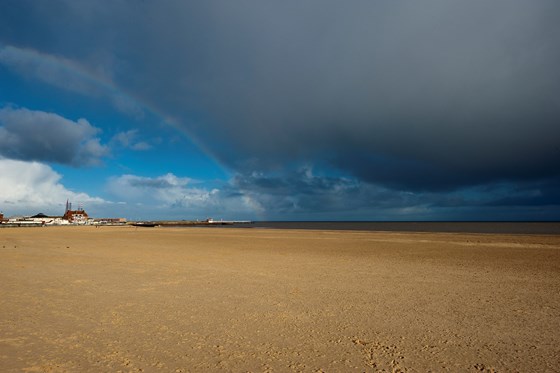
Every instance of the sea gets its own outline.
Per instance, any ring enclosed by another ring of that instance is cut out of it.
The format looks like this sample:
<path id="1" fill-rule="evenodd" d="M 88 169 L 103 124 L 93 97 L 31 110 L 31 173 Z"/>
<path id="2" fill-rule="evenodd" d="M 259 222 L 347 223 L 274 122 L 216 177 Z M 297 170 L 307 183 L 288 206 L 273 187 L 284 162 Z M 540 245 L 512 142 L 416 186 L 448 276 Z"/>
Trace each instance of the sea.
<path id="1" fill-rule="evenodd" d="M 422 222 L 401 222 L 341 221 L 257 221 L 249 224 L 235 224 L 219 227 L 224 227 L 257 229 L 261 228 L 278 229 L 331 230 L 362 231 L 405 232 L 425 232 L 495 234 L 511 234 L 560 235 L 560 222 L 475 222 L 471 221 L 465 222 L 442 222 L 438 221 Z"/>

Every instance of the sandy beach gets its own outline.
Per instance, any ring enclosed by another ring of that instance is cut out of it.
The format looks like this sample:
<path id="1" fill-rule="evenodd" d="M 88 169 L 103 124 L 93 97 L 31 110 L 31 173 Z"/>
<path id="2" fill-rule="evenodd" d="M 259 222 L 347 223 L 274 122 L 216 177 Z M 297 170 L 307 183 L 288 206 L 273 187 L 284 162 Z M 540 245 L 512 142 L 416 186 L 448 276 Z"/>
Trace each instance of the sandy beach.
<path id="1" fill-rule="evenodd" d="M 138 228 L 128 227 L 61 227 L 0 229 L 0 371 L 5 372 L 335 372 L 560 372 L 560 236 L 375 232 L 202 228 Z"/>

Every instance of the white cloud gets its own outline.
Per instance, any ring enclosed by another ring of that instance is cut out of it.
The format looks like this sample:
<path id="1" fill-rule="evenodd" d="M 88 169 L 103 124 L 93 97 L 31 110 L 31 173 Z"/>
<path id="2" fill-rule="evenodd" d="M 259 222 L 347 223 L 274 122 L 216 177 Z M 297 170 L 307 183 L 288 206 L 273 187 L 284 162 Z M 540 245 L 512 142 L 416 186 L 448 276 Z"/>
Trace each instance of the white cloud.
<path id="1" fill-rule="evenodd" d="M 154 204 L 164 204 L 168 206 L 188 206 L 197 205 L 201 203 L 213 203 L 211 196 L 217 192 L 189 186 L 192 180 L 188 178 L 181 178 L 169 173 L 164 175 L 152 178 L 127 174 L 111 179 L 109 183 L 109 189 L 111 193 L 123 200 L 130 202 L 139 202 L 147 205 Z"/>
<path id="2" fill-rule="evenodd" d="M 108 193 L 126 204 L 121 208 L 134 216 L 147 212 L 154 216 L 160 217 L 164 219 L 191 219 L 204 218 L 210 216 L 228 219 L 252 218 L 257 212 L 252 201 L 245 196 L 238 194 L 232 195 L 217 188 L 210 188 L 202 186 L 197 182 L 189 178 L 179 177 L 171 173 L 155 177 L 143 177 L 129 174 L 111 178 L 107 185 Z"/>
<path id="3" fill-rule="evenodd" d="M 61 183 L 62 176 L 47 165 L 36 162 L 29 162 L 6 159 L 0 159 L 0 188 L 1 192 L 0 207 L 6 215 L 25 214 L 32 214 L 40 211 L 54 215 L 63 213 L 64 204 L 67 198 L 76 203 L 91 204 L 106 203 L 103 199 L 83 193 L 70 191 Z"/>
<path id="4" fill-rule="evenodd" d="M 53 113 L 6 107 L 0 110 L 0 155 L 8 158 L 33 161 L 41 161 L 54 162 L 76 166 L 92 165 L 100 163 L 100 158 L 109 154 L 108 147 L 100 143 L 100 139 L 96 135 L 101 131 L 84 119 L 73 121 Z"/>

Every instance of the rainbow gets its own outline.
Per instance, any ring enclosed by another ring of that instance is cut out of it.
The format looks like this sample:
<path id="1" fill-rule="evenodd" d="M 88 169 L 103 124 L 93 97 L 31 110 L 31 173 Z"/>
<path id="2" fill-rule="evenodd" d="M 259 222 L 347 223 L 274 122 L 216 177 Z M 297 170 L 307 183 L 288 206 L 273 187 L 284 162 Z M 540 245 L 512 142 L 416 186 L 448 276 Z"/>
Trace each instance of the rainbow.
<path id="1" fill-rule="evenodd" d="M 117 109 L 126 114 L 134 114 L 134 112 L 147 112 L 161 119 L 167 124 L 186 135 L 201 151 L 223 167 L 214 154 L 206 147 L 176 119 L 168 115 L 146 100 L 134 95 L 115 84 L 108 74 L 87 67 L 70 59 L 45 53 L 32 49 L 0 44 L 0 63 L 5 65 L 20 73 L 33 77 L 45 83 L 64 89 L 95 97 L 104 97 L 109 99 Z"/>
<path id="2" fill-rule="evenodd" d="M 153 103 L 144 98 L 137 96 L 117 85 L 109 75 L 101 70 L 95 70 L 74 60 L 46 53 L 30 48 L 24 48 L 0 43 L 0 63 L 23 75 L 30 76 L 43 82 L 59 88 L 76 92 L 87 96 L 108 98 L 117 110 L 133 116 L 139 116 L 143 113 L 149 113 L 181 133 L 202 152 L 214 162 L 228 175 L 233 175 L 228 167 L 193 133 L 178 119 L 166 113 Z M 242 190 L 244 203 L 251 208 L 257 215 L 262 216 L 263 210 L 259 203 L 251 198 L 250 194 Z"/>

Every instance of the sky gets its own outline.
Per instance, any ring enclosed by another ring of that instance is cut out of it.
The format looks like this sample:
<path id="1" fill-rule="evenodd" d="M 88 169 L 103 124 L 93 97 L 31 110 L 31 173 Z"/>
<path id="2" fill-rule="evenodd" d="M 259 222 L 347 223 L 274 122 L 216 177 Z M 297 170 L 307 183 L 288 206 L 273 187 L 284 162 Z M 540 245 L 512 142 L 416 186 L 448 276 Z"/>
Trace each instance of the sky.
<path id="1" fill-rule="evenodd" d="M 62 214 L 67 200 L 96 217 L 125 217 L 131 220 L 179 219 L 306 220 L 529 220 L 560 220 L 560 21 L 560 3 L 556 0 L 429 0 L 423 1 L 391 0 L 179 1 L 0 0 L 0 209 L 5 215 Z"/>

